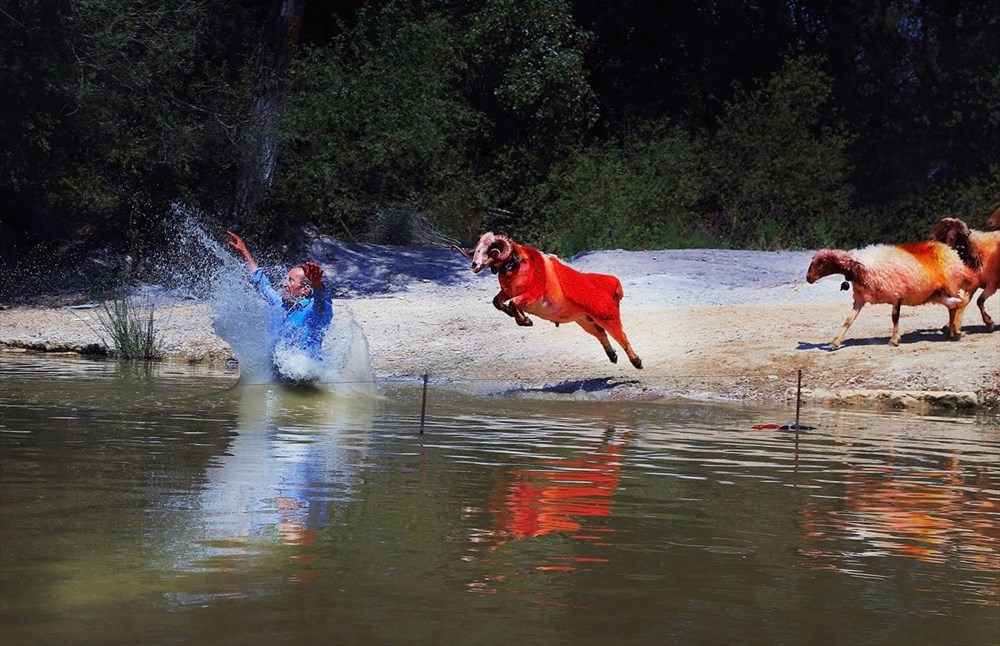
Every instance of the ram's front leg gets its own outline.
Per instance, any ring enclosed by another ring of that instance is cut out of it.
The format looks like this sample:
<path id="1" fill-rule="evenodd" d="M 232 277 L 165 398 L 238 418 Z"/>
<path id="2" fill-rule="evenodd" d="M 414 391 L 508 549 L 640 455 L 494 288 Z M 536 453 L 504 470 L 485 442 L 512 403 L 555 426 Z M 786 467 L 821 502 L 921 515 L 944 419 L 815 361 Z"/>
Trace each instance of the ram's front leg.
<path id="1" fill-rule="evenodd" d="M 516 322 L 519 326 L 532 326 L 533 322 L 514 304 L 505 291 L 501 290 L 493 299 L 494 306 L 499 310 L 514 318 Z"/>

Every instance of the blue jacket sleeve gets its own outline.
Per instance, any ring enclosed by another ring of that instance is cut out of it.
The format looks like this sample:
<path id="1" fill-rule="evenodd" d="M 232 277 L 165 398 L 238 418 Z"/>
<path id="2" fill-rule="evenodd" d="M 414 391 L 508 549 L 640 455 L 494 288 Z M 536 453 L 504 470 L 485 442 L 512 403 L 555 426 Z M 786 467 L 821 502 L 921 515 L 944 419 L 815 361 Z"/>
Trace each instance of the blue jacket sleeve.
<path id="1" fill-rule="evenodd" d="M 282 301 L 279 293 L 273 287 L 262 268 L 258 268 L 250 276 L 250 282 L 256 289 L 259 294 L 272 306 L 280 306 Z"/>

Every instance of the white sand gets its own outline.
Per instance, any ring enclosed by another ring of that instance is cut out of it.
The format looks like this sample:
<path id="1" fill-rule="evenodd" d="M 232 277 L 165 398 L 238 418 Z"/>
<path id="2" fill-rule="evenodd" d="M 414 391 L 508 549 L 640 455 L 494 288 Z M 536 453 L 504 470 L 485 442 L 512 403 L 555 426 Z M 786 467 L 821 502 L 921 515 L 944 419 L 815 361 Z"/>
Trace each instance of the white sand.
<path id="1" fill-rule="evenodd" d="M 433 382 L 480 393 L 548 387 L 571 392 L 582 386 L 590 397 L 653 398 L 672 396 L 742 400 L 787 400 L 793 396 L 797 373 L 801 368 L 808 399 L 834 403 L 873 402 L 900 406 L 929 401 L 938 405 L 994 405 L 1000 388 L 1000 331 L 987 333 L 974 304 L 966 311 L 964 338 L 951 343 L 937 330 L 947 322 L 947 309 L 937 305 L 903 309 L 901 321 L 901 346 L 889 346 L 890 306 L 866 306 L 850 330 L 843 348 L 833 353 L 826 348 L 851 310 L 850 292 L 840 291 L 840 277 L 831 276 L 811 286 L 804 279 L 812 253 L 693 250 L 646 252 L 605 251 L 582 254 L 570 262 L 580 270 L 616 274 L 626 290 L 621 310 L 624 327 L 645 368 L 634 370 L 621 350 L 618 364 L 610 364 L 599 342 L 574 324 L 558 326 L 535 318 L 533 327 L 522 328 L 490 304 L 498 283 L 490 274 L 472 275 L 464 258 L 448 250 L 348 245 L 327 240 L 314 243 L 313 254 L 329 268 L 341 315 L 353 314 L 366 333 L 377 378 L 415 378 L 427 372 Z M 94 311 L 14 307 L 0 312 L 0 348 L 68 349 L 99 340 L 91 325 Z M 158 311 L 169 359 L 212 362 L 232 358 L 232 350 L 212 332 L 212 312 L 205 302 L 177 300 Z M 1000 320 L 1000 296 L 987 303 L 993 318 Z"/>

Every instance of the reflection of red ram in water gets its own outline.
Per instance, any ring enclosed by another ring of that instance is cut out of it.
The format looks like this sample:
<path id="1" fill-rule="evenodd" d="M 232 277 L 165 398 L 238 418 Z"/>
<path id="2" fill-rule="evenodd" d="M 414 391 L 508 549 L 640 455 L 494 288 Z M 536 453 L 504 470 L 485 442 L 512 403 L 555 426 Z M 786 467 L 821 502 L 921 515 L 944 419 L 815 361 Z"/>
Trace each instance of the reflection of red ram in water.
<path id="1" fill-rule="evenodd" d="M 496 593 L 500 584 L 515 586 L 519 576 L 528 572 L 572 572 L 583 564 L 605 563 L 609 560 L 604 553 L 593 554 L 594 547 L 604 552 L 608 547 L 607 537 L 613 531 L 608 525 L 613 509 L 613 497 L 620 483 L 621 455 L 631 433 L 627 431 L 621 439 L 616 439 L 610 429 L 597 448 L 575 459 L 547 460 L 535 468 L 518 468 L 504 473 L 489 499 L 487 510 L 492 522 L 489 528 L 473 529 L 469 536 L 471 554 L 464 556 L 463 560 L 480 564 L 486 569 L 466 586 L 470 592 Z M 537 552 L 539 548 L 547 551 L 539 563 Z"/>
<path id="2" fill-rule="evenodd" d="M 562 533 L 575 540 L 592 541 L 591 545 L 606 545 L 611 528 L 592 520 L 611 518 L 614 495 L 620 483 L 621 455 L 624 443 L 612 441 L 608 436 L 598 449 L 576 459 L 545 461 L 543 467 L 514 469 L 499 483 L 489 502 L 489 509 L 493 523 L 487 542 L 491 551 L 508 542 Z M 606 561 L 606 559 L 563 555 L 549 557 L 548 563 L 534 569 L 567 571 L 575 569 L 574 565 L 552 564 L 556 561 L 583 562 Z"/>
<path id="3" fill-rule="evenodd" d="M 950 563 L 961 569 L 994 574 L 1000 570 L 1000 526 L 997 522 L 1000 504 L 995 494 L 997 483 L 990 483 L 986 475 L 970 476 L 964 475 L 956 459 L 948 459 L 941 470 L 917 471 L 889 468 L 855 471 L 848 475 L 843 510 L 807 509 L 806 538 L 819 542 L 863 541 L 864 549 L 848 550 L 819 547 L 804 550 L 812 565 L 823 569 L 856 570 L 862 562 L 857 556 L 872 548 L 897 556 L 909 557 L 928 563 Z M 993 604 L 1000 604 L 1000 581 L 993 575 L 991 588 L 980 591 Z"/>

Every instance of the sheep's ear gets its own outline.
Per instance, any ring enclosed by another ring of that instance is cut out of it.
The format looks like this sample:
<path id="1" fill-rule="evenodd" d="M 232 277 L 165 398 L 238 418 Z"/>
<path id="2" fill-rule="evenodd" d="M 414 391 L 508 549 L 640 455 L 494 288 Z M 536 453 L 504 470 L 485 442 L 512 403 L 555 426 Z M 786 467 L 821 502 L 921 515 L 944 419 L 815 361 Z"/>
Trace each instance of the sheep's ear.
<path id="1" fill-rule="evenodd" d="M 855 259 L 848 259 L 845 265 L 845 277 L 848 281 L 852 281 L 863 272 L 863 265 Z"/>

